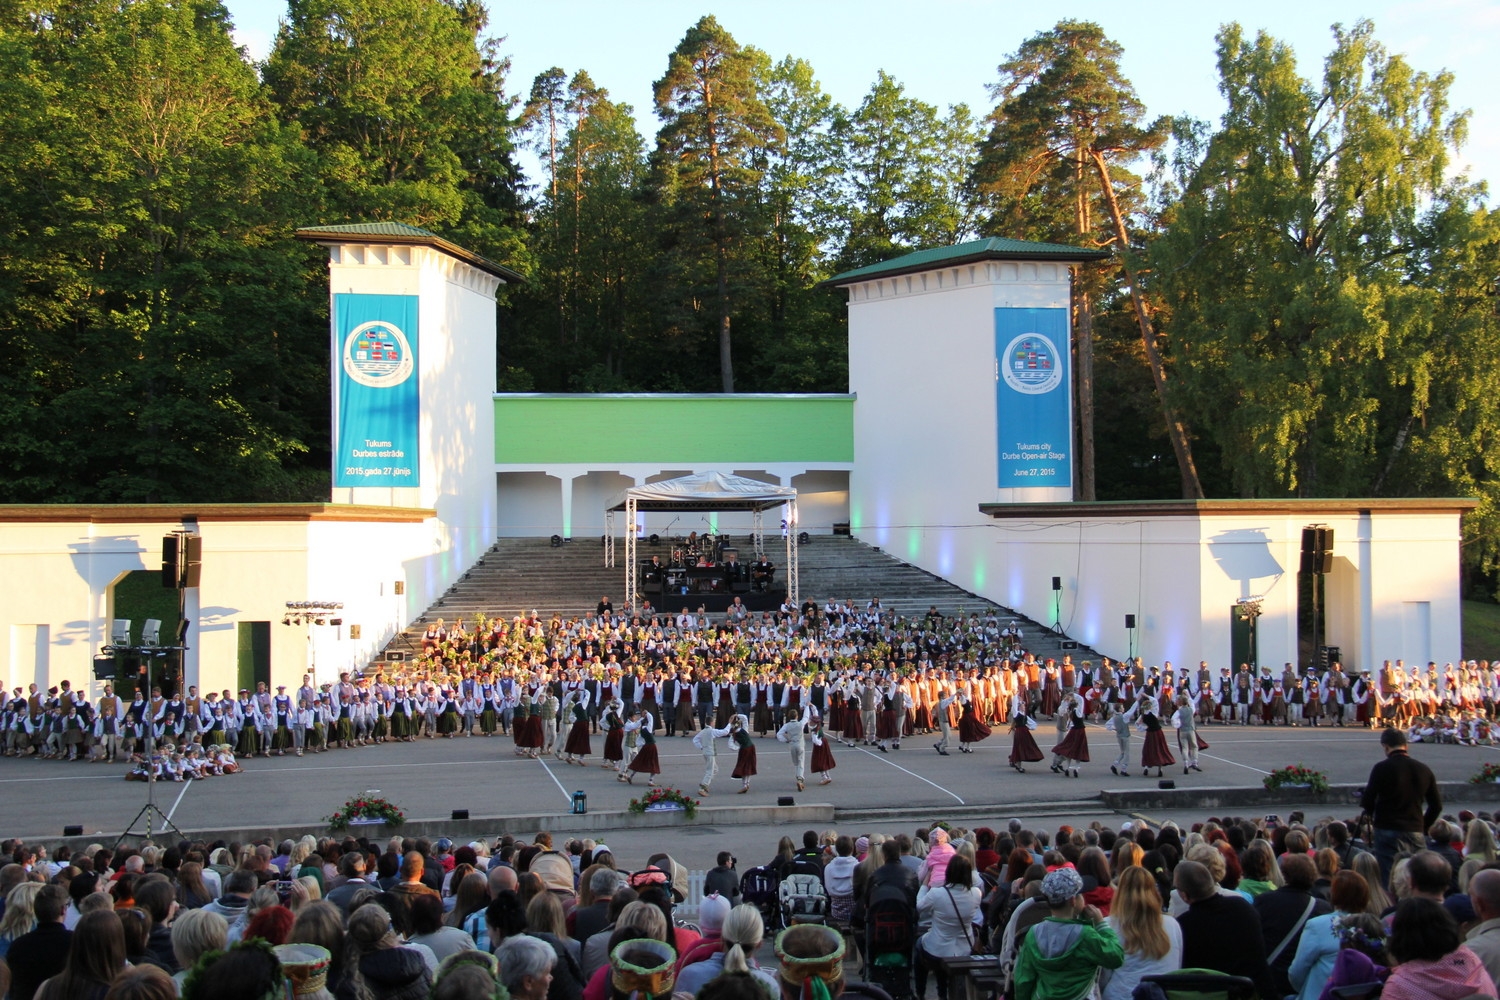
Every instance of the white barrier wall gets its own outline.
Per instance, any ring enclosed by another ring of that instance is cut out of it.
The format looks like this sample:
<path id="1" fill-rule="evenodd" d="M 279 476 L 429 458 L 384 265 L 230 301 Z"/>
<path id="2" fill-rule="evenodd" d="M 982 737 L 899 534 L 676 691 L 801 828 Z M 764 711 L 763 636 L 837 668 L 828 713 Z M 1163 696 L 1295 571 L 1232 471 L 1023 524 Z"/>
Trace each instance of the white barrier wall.
<path id="1" fill-rule="evenodd" d="M 9 641 L 0 645 L 0 675 L 8 691 L 35 681 L 43 690 L 65 679 L 96 694 L 103 687 L 92 679 L 92 658 L 109 640 L 110 620 L 117 616 L 111 589 L 127 572 L 160 570 L 162 537 L 187 526 L 195 528 L 204 541 L 200 587 L 187 591 L 188 650 L 183 659 L 184 682 L 206 691 L 238 687 L 238 625 L 245 622 L 270 622 L 272 682 L 295 687 L 316 658 L 320 680 L 334 679 L 338 671 L 364 666 L 392 634 L 440 595 L 423 584 L 424 570 L 436 554 L 437 522 L 430 510 L 291 504 L 196 508 L 168 506 L 0 508 L 0 558 L 10 579 L 26 583 L 9 589 L 0 611 Z M 281 626 L 286 601 L 343 601 L 343 626 Z M 352 624 L 361 625 L 361 640 L 347 638 Z M 138 640 L 143 622 L 136 620 L 131 633 Z M 402 581 L 406 594 L 396 597 L 395 582 Z M 170 643 L 165 622 L 161 641 Z"/>
<path id="2" fill-rule="evenodd" d="M 1263 597 L 1257 628 L 1258 663 L 1276 665 L 1297 660 L 1298 571 L 1303 527 L 1323 523 L 1334 530 L 1334 558 L 1327 582 L 1325 645 L 1340 646 L 1345 664 L 1368 670 L 1385 658 L 1456 663 L 1461 653 L 1461 613 L 1458 566 L 1462 513 L 1474 504 L 1464 500 L 1309 500 L 1305 501 L 1219 501 L 986 507 L 995 519 L 983 536 L 964 529 L 932 529 L 927 540 L 934 549 L 965 548 L 985 571 L 977 592 L 1049 625 L 1057 614 L 1066 634 L 1115 658 L 1130 653 L 1125 615 L 1137 615 L 1136 651 L 1147 663 L 1208 661 L 1216 667 L 1229 664 L 1233 607 L 1240 599 Z M 1060 596 L 1050 590 L 1053 576 L 1061 578 Z"/>

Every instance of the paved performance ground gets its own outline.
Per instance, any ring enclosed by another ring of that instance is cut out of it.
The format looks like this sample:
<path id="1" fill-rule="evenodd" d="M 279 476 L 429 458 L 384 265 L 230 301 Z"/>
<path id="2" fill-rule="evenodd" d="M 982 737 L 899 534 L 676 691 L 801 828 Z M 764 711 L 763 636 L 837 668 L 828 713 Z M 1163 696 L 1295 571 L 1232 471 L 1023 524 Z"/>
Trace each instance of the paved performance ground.
<path id="1" fill-rule="evenodd" d="M 324 817 L 354 793 L 377 787 L 412 819 L 447 818 L 453 809 L 467 809 L 475 817 L 567 812 L 574 790 L 586 791 L 590 812 L 621 810 L 642 786 L 628 788 L 595 762 L 585 767 L 516 758 L 510 739 L 475 737 L 373 747 L 294 758 L 252 759 L 240 775 L 156 787 L 156 802 L 182 829 L 245 828 L 274 825 L 321 831 Z M 1092 762 L 1077 780 L 1054 776 L 1043 763 L 1020 775 L 1008 768 L 1009 736 L 999 731 L 969 755 L 937 756 L 930 737 L 904 741 L 902 750 L 889 753 L 837 746 L 834 784 L 820 788 L 811 774 L 806 794 L 795 795 L 786 747 L 770 738 L 757 741 L 760 772 L 747 795 L 735 794 L 740 782 L 729 777 L 735 756 L 721 752 L 719 776 L 705 805 L 774 805 L 778 796 L 793 794 L 799 803 L 832 803 L 841 810 L 904 809 L 936 818 L 959 806 L 994 806 L 993 826 L 1014 815 L 1046 811 L 1036 823 L 1049 829 L 1064 821 L 1125 819 L 1086 802 L 1100 791 L 1154 787 L 1154 779 L 1114 777 L 1107 768 L 1115 749 L 1111 734 L 1091 726 Z M 0 758 L 0 836 L 59 838 L 65 825 L 81 825 L 89 836 L 123 831 L 145 802 L 146 785 L 123 780 L 118 766 Z M 1214 727 L 1203 732 L 1212 747 L 1202 754 L 1204 774 L 1167 773 L 1183 788 L 1257 787 L 1267 770 L 1301 761 L 1326 772 L 1333 783 L 1362 783 L 1380 754 L 1376 734 L 1362 729 Z M 725 848 L 759 858 L 786 829 L 746 825 L 729 829 L 638 830 L 607 834 L 617 851 L 649 850 L 665 836 L 703 845 L 707 858 L 691 859 L 690 868 L 712 865 L 712 851 Z M 1484 762 L 1500 759 L 1500 748 L 1417 746 L 1413 754 L 1432 766 L 1442 781 L 1464 781 Z M 661 737 L 662 782 L 695 794 L 703 761 L 687 739 Z M 903 818 L 898 822 L 860 821 L 860 827 L 902 829 L 920 824 Z M 1310 816 L 1323 811 L 1353 815 L 1353 806 L 1304 807 Z M 1046 723 L 1037 732 L 1044 750 L 1053 741 Z M 1201 819 L 1202 815 L 1153 814 L 1154 818 Z M 1452 801 L 1450 809 L 1494 805 Z M 1141 742 L 1137 737 L 1131 746 L 1138 759 Z"/>

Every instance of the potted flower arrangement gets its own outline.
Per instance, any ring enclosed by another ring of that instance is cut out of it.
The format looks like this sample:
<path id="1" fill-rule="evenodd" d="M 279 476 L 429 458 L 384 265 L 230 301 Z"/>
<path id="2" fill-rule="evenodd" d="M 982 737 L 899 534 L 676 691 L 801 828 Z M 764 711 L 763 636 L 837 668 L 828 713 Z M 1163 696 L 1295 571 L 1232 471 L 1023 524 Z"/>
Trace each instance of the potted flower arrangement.
<path id="1" fill-rule="evenodd" d="M 364 825 L 382 823 L 392 826 L 399 826 L 405 822 L 404 813 L 393 803 L 378 795 L 378 790 L 370 790 L 350 798 L 335 814 L 326 818 L 330 829 L 337 831 L 345 830 L 351 825 Z"/>
<path id="2" fill-rule="evenodd" d="M 662 787 L 655 787 L 644 797 L 630 800 L 628 808 L 631 813 L 638 813 L 682 810 L 689 821 L 695 817 L 699 802 L 676 788 Z"/>
<path id="3" fill-rule="evenodd" d="M 1482 765 L 1481 769 L 1467 780 L 1471 783 L 1477 784 L 1492 783 L 1500 783 L 1500 763 L 1494 762 L 1489 762 Z"/>
<path id="4" fill-rule="evenodd" d="M 1320 793 L 1328 791 L 1328 782 L 1326 774 L 1308 767 L 1300 762 L 1297 764 L 1273 770 L 1263 778 L 1263 785 L 1268 789 L 1288 787 L 1293 788 L 1307 788 Z"/>

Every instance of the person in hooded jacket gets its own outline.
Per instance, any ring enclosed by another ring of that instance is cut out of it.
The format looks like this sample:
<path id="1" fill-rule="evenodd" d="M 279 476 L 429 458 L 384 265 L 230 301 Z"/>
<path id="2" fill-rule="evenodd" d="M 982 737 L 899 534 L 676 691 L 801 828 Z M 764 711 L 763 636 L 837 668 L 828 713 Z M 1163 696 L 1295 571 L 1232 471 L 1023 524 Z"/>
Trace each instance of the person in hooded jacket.
<path id="1" fill-rule="evenodd" d="M 348 926 L 349 953 L 344 980 L 339 985 L 336 1000 L 426 1000 L 433 977 L 424 956 L 415 949 L 402 947 L 386 910 L 377 904 L 367 903 L 350 914 Z"/>
<path id="2" fill-rule="evenodd" d="M 1095 907 L 1083 902 L 1083 877 L 1070 866 L 1051 871 L 1042 881 L 1042 894 L 1051 912 L 1051 916 L 1031 929 L 1019 953 L 1013 980 L 1013 1000 L 1067 1000 L 1088 994 L 1100 969 L 1117 969 L 1124 963 L 1124 951 L 1114 931 Z"/>

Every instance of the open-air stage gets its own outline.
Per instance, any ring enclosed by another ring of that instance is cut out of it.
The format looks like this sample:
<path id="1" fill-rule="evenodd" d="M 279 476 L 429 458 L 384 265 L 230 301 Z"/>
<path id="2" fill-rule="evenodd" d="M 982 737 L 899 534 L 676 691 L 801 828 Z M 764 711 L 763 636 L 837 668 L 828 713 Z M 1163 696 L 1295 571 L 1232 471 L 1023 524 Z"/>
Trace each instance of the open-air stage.
<path id="1" fill-rule="evenodd" d="M 909 831 L 937 819 L 997 827 L 1013 816 L 1045 830 L 1097 819 L 1115 825 L 1134 816 L 1183 822 L 1215 815 L 1259 816 L 1301 809 L 1309 819 L 1357 814 L 1349 786 L 1360 786 L 1380 754 L 1376 734 L 1366 729 L 1208 727 L 1202 775 L 1167 769 L 1177 789 L 1159 792 L 1155 778 L 1113 776 L 1108 767 L 1116 752 L 1112 734 L 1090 727 L 1092 761 L 1078 780 L 1054 775 L 1044 762 L 1019 775 L 1008 767 L 1009 735 L 999 730 L 969 755 L 938 756 L 931 737 L 907 739 L 892 753 L 838 745 L 833 784 L 820 787 L 812 774 L 806 792 L 796 793 L 786 747 L 771 738 L 757 740 L 759 773 L 747 795 L 736 794 L 740 782 L 729 777 L 735 757 L 721 748 L 718 777 L 692 825 L 677 817 L 658 820 L 669 827 L 642 827 L 643 818 L 625 812 L 630 798 L 645 794 L 644 777 L 628 788 L 594 758 L 587 767 L 518 758 L 508 737 L 439 739 L 293 757 L 247 760 L 242 775 L 156 785 L 156 802 L 183 832 L 218 838 L 322 834 L 325 817 L 358 791 L 375 788 L 405 810 L 412 835 L 449 834 L 460 840 L 510 833 L 526 838 L 541 828 L 609 841 L 625 867 L 638 866 L 655 849 L 673 850 L 688 867 L 711 867 L 717 850 L 731 850 L 751 864 L 769 858 L 779 835 L 832 827 L 848 833 Z M 86 840 L 111 841 L 136 815 L 147 798 L 145 784 L 124 781 L 118 765 L 71 763 L 0 758 L 0 801 L 6 802 L 0 835 L 56 843 L 67 825 L 82 825 Z M 1500 800 L 1500 785 L 1462 785 L 1485 762 L 1500 760 L 1500 749 L 1418 744 L 1412 754 L 1431 766 L 1446 785 L 1445 809 L 1493 809 Z M 1264 791 L 1260 780 L 1267 771 L 1301 761 L 1324 772 L 1334 786 L 1322 803 Z M 658 737 L 664 771 L 659 782 L 695 795 L 704 761 L 688 739 Z M 574 791 L 587 794 L 587 815 L 569 815 Z M 1036 733 L 1044 749 L 1051 744 L 1051 726 L 1045 722 Z M 469 821 L 450 821 L 453 810 L 469 810 Z M 778 807 L 777 798 L 791 795 L 796 806 Z M 384 827 L 367 827 L 371 836 L 389 833 Z"/>

